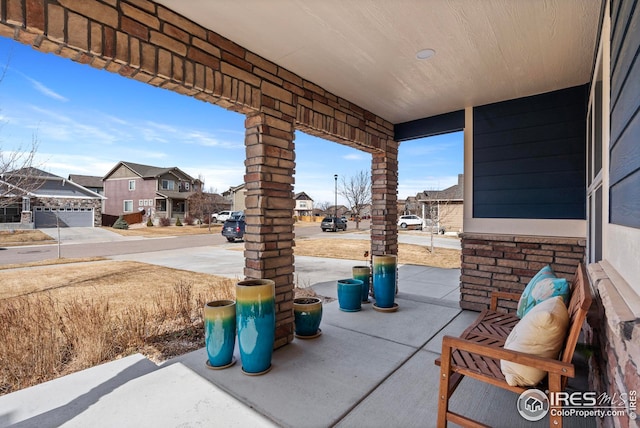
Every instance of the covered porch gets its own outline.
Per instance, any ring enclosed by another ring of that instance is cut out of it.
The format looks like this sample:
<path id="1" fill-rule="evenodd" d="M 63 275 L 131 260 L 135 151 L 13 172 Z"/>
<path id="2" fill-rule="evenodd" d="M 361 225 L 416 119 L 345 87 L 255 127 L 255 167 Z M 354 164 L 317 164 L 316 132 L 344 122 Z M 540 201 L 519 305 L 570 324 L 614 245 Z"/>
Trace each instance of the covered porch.
<path id="1" fill-rule="evenodd" d="M 0 34 L 49 52 L 245 114 L 246 190 L 245 277 L 274 279 L 277 296 L 276 346 L 282 355 L 295 355 L 292 304 L 295 267 L 293 221 L 296 130 L 357 148 L 371 156 L 372 200 L 371 255 L 397 254 L 398 153 L 405 141 L 456 130 L 465 130 L 463 257 L 459 307 L 475 310 L 486 307 L 491 289 L 517 290 L 546 262 L 566 277 L 579 261 L 594 265 L 592 283 L 598 305 L 585 336 L 598 347 L 591 360 L 591 388 L 600 392 L 627 393 L 640 389 L 637 341 L 640 312 L 640 243 L 640 158 L 638 154 L 638 31 L 638 1 L 560 0 L 545 2 L 405 2 L 401 8 L 393 2 L 326 2 L 312 7 L 302 3 L 233 3 L 130 0 L 44 1 L 9 0 L 2 3 Z M 434 337 L 419 340 L 416 357 Z M 626 426 L 623 422 L 608 418 L 603 425 Z M 414 378 L 426 370 L 423 365 L 414 371 Z M 353 398 L 352 407 L 365 401 Z M 299 362 L 291 358 L 292 372 Z M 397 372 L 390 367 L 384 378 Z"/>

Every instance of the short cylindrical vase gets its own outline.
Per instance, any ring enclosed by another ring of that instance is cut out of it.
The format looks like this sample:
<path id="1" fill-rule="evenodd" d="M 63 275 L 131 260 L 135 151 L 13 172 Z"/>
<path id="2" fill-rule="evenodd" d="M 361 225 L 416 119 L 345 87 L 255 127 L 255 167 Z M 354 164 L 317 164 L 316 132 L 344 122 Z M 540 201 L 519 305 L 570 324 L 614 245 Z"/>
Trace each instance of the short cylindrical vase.
<path id="1" fill-rule="evenodd" d="M 296 337 L 306 339 L 314 338 L 320 336 L 320 331 L 319 326 L 321 322 L 323 309 L 321 299 L 316 297 L 303 297 L 299 298 L 295 298 L 293 304 L 295 333 Z"/>
<path id="2" fill-rule="evenodd" d="M 233 356 L 235 344 L 236 330 L 236 305 L 234 301 L 230 300 L 218 300 L 205 303 L 204 309 L 204 321 L 205 343 L 208 357 L 207 366 L 211 368 L 225 368 L 230 366 L 235 362 Z"/>
<path id="3" fill-rule="evenodd" d="M 274 281 L 265 279 L 240 280 L 236 285 L 236 305 L 238 340 L 243 373 L 250 375 L 257 375 L 267 373 L 271 368 L 271 362 L 275 338 L 275 286 Z"/>
<path id="4" fill-rule="evenodd" d="M 356 279 L 348 278 L 348 279 L 337 280 L 337 289 L 338 293 L 339 309 L 343 311 L 350 312 L 361 311 L 362 281 Z"/>
<path id="5" fill-rule="evenodd" d="M 395 297 L 397 274 L 397 256 L 393 255 L 373 255 L 373 286 L 376 303 L 374 304 L 379 308 L 393 308 L 395 303 Z"/>
<path id="6" fill-rule="evenodd" d="M 352 269 L 352 275 L 354 279 L 361 280 L 363 283 L 362 287 L 361 300 L 362 303 L 369 303 L 370 281 L 370 277 L 371 271 L 369 266 L 353 266 Z"/>

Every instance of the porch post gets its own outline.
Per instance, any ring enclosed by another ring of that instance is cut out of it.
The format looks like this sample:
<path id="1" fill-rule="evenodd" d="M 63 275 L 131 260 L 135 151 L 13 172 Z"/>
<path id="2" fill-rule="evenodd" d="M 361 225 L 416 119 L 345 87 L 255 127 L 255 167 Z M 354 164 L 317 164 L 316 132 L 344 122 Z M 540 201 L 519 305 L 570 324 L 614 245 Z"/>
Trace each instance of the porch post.
<path id="1" fill-rule="evenodd" d="M 397 225 L 396 227 L 397 217 L 398 157 L 398 142 L 388 139 L 385 146 L 385 152 L 377 152 L 372 155 L 372 168 L 371 172 L 372 188 L 372 212 L 371 235 L 371 255 L 397 255 L 398 250 Z"/>
<path id="2" fill-rule="evenodd" d="M 246 170 L 245 181 L 246 188 L 245 266 L 244 273 L 247 279 L 270 279 L 275 282 L 276 292 L 276 327 L 275 348 L 282 347 L 293 340 L 294 244 L 294 226 L 293 213 L 295 206 L 293 190 L 295 163 L 293 123 L 264 113 L 247 116 L 245 123 Z"/>

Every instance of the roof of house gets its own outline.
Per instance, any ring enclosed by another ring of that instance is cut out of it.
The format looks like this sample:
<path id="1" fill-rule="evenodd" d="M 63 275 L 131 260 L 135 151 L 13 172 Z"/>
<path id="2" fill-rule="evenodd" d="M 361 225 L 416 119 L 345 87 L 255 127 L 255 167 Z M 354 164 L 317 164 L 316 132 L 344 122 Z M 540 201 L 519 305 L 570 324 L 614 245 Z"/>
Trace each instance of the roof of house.
<path id="1" fill-rule="evenodd" d="M 0 176 L 0 183 L 4 184 L 11 187 L 19 193 L 34 197 L 84 198 L 91 199 L 105 199 L 103 196 L 67 179 L 33 167 L 29 167 L 5 173 Z M 35 182 L 30 188 L 24 188 L 24 181 L 20 181 L 25 177 L 32 177 Z"/>
<path id="2" fill-rule="evenodd" d="M 134 173 L 142 178 L 157 178 L 167 173 L 176 172 L 183 175 L 188 179 L 195 182 L 198 181 L 177 167 L 159 167 L 134 163 L 130 162 L 120 161 L 102 178 L 107 179 L 112 174 L 122 165 L 128 168 Z"/>
<path id="3" fill-rule="evenodd" d="M 418 201 L 426 201 L 430 200 L 434 201 L 441 200 L 464 200 L 464 188 L 463 181 L 464 175 L 459 173 L 458 178 L 458 184 L 449 187 L 443 190 L 426 190 L 417 194 L 416 197 Z"/>
<path id="4" fill-rule="evenodd" d="M 313 200 L 309 195 L 304 192 L 300 192 L 295 194 L 295 199 L 298 200 L 298 199 L 303 200 L 309 200 L 313 201 Z"/>
<path id="5" fill-rule="evenodd" d="M 102 179 L 102 177 L 98 176 L 90 176 L 86 175 L 70 174 L 68 177 L 69 180 L 74 182 L 82 186 L 90 188 L 103 188 L 104 186 Z"/>

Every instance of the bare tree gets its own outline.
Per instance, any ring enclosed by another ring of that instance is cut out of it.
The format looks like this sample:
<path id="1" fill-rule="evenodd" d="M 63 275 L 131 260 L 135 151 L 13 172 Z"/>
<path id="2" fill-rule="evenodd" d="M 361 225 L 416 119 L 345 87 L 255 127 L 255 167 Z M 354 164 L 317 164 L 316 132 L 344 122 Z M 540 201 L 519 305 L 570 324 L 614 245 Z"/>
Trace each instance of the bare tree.
<path id="1" fill-rule="evenodd" d="M 324 213 L 327 213 L 329 209 L 332 205 L 331 202 L 325 201 L 321 201 L 323 202 L 316 203 L 314 204 L 316 208 L 320 210 Z"/>
<path id="2" fill-rule="evenodd" d="M 452 209 L 451 200 L 445 192 L 434 190 L 427 190 L 420 193 L 417 197 L 422 206 L 422 214 L 423 220 L 430 234 L 430 250 L 433 254 L 434 248 L 434 235 L 445 231 L 444 225 L 452 214 Z"/>
<path id="3" fill-rule="evenodd" d="M 359 229 L 359 227 L 361 212 L 365 207 L 371 204 L 372 196 L 371 181 L 369 173 L 366 171 L 360 171 L 355 175 L 347 178 L 343 177 L 339 191 L 339 194 L 346 198 L 350 206 L 350 209 L 356 222 L 356 228 Z"/>
<path id="4" fill-rule="evenodd" d="M 211 221 L 211 215 L 219 210 L 222 196 L 217 193 L 216 189 L 211 188 L 206 191 L 204 189 L 204 180 L 202 175 L 199 175 L 198 179 L 201 185 L 195 187 L 195 192 L 188 198 L 189 206 L 189 214 L 193 217 L 200 219 L 200 224 L 204 223 L 208 224 L 210 229 Z"/>

